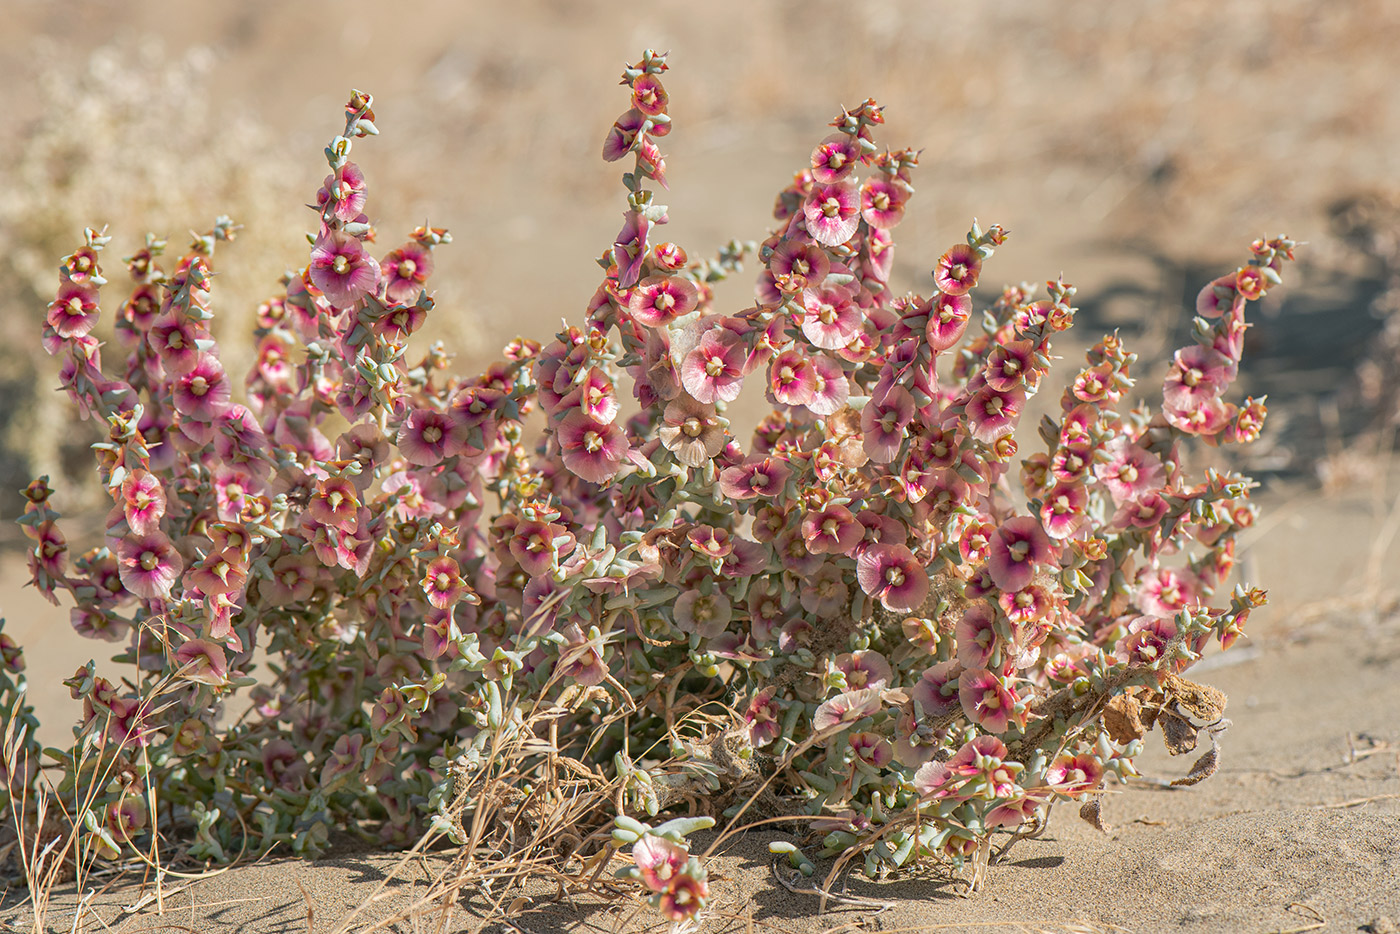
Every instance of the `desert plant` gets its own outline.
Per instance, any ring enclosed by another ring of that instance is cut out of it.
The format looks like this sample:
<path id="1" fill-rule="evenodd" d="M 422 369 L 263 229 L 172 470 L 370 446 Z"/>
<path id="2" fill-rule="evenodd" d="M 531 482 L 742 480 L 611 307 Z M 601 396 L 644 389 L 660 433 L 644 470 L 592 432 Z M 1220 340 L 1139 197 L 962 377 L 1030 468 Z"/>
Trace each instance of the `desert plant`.
<path id="1" fill-rule="evenodd" d="M 215 249 L 238 229 L 223 217 L 165 272 L 160 239 L 126 260 L 131 285 L 116 314 L 123 360 L 110 372 L 90 331 L 102 305 L 101 232 L 68 255 L 42 337 L 78 410 L 104 424 L 97 469 L 113 503 L 104 543 L 71 562 L 46 482 L 26 491 L 34 584 L 52 599 L 67 591 L 78 631 L 120 645 L 129 677 L 113 681 L 90 662 L 68 682 L 87 712 L 76 733 L 88 764 L 50 750 L 71 791 L 90 773 L 138 777 L 153 787 L 156 814 L 126 807 L 130 785 L 106 783 L 92 802 L 118 852 L 161 833 L 199 860 L 280 847 L 315 856 L 339 826 L 386 845 L 407 845 L 427 828 L 478 851 L 486 835 L 512 840 L 551 806 L 586 792 L 599 804 L 561 844 L 570 853 L 632 845 L 634 874 L 672 920 L 691 918 L 708 897 L 703 862 L 683 841 L 700 823 L 641 821 L 683 807 L 729 822 L 794 819 L 817 834 L 788 857 L 805 872 L 814 848 L 877 875 L 927 861 L 970 866 L 979 885 L 999 837 L 1010 843 L 1042 830 L 1053 802 L 1075 800 L 1095 823 L 1105 782 L 1129 775 L 1144 732 L 1161 725 L 1173 752 L 1187 752 L 1206 729 L 1212 746 L 1181 781 L 1192 784 L 1214 771 L 1224 699 L 1180 677 L 1214 637 L 1227 648 L 1264 594 L 1229 584 L 1236 533 L 1253 519 L 1247 478 L 1215 471 L 1190 479 L 1185 444 L 1250 442 L 1263 425 L 1263 400 L 1225 401 L 1242 353 L 1246 306 L 1276 283 L 1292 242 L 1256 241 L 1246 264 L 1201 292 L 1194 343 L 1174 355 L 1158 410 L 1125 407 L 1134 357 L 1113 334 L 1098 341 L 1036 433 L 1017 433 L 1022 414 L 1052 367 L 1051 339 L 1074 323 L 1071 285 L 1013 286 L 979 309 L 972 294 L 1006 230 L 978 225 L 936 261 L 929 295 L 892 295 L 893 234 L 912 196 L 917 152 L 877 147 L 883 111 L 872 99 L 843 112 L 775 204 L 776 229 L 759 244 L 732 243 L 701 262 L 658 235 L 669 216 L 650 185 L 667 177 L 658 141 L 671 131 L 663 56 L 649 51 L 622 75 L 631 101 L 605 137 L 604 159 L 629 157 L 625 218 L 582 319 L 547 343 L 518 339 L 480 376 L 454 377 L 441 346 L 409 360 L 405 343 L 434 313 L 426 284 L 448 232 L 424 226 L 376 259 L 354 144 L 376 132 L 370 96 L 356 91 L 329 146 L 310 258 L 258 312 L 256 360 L 240 404 L 208 328 Z M 761 383 L 772 408 L 745 449 L 726 418 L 746 379 Z M 756 303 L 731 315 L 714 310 L 713 284 L 757 261 Z M 219 714 L 240 693 L 249 704 L 236 718 Z M 623 414 L 628 381 L 637 411 Z"/>

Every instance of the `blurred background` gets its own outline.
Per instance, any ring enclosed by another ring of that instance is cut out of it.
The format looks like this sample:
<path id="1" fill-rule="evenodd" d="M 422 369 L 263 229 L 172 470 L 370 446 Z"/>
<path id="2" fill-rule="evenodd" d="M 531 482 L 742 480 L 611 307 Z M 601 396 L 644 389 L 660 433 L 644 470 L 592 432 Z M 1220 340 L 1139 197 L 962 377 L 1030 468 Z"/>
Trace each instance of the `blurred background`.
<path id="1" fill-rule="evenodd" d="M 595 259 L 615 238 L 623 208 L 620 165 L 600 161 L 603 135 L 628 102 L 617 76 L 648 47 L 669 51 L 672 133 L 661 141 L 671 187 L 666 235 L 700 258 L 731 238 L 762 240 L 775 199 L 841 109 L 873 96 L 887 107 L 881 145 L 923 149 L 914 199 L 897 234 L 895 290 L 928 290 L 931 263 L 977 219 L 1012 232 L 983 275 L 985 300 L 1003 283 L 1064 277 L 1080 287 L 1080 343 L 1116 327 L 1144 357 L 1143 395 L 1156 392 L 1161 359 L 1184 337 L 1197 290 L 1244 261 L 1252 238 L 1287 234 L 1303 242 L 1298 271 L 1267 301 L 1245 362 L 1245 390 L 1269 393 L 1272 443 L 1251 456 L 1266 475 L 1337 484 L 1363 474 L 1393 435 L 1400 296 L 1400 91 L 1400 5 L 1388 0 L 1134 0 L 1010 0 L 984 5 L 927 0 L 718 0 L 635 4 L 542 0 L 319 4 L 0 0 L 0 86 L 8 89 L 0 158 L 0 512 L 7 521 L 20 507 L 16 491 L 40 473 L 52 475 L 64 513 L 89 509 L 92 425 L 75 426 L 37 339 L 61 258 L 81 243 L 83 226 L 109 227 L 109 279 L 148 231 L 170 238 L 172 253 L 224 212 L 244 226 L 238 241 L 218 249 L 214 325 L 232 374 L 247 368 L 252 315 L 288 268 L 305 264 L 315 191 L 327 169 L 320 149 L 342 126 L 342 106 L 353 86 L 373 93 L 381 136 L 354 147 L 369 182 L 368 210 L 385 251 L 420 223 L 450 228 L 455 242 L 438 253 L 428 339 L 443 339 L 463 370 L 487 362 L 517 333 L 543 339 L 580 314 L 600 279 Z M 12 636 L 28 646 L 38 634 L 76 643 L 74 665 L 96 649 L 70 633 L 66 613 L 24 591 L 23 540 L 8 522 L 0 533 L 0 593 Z M 720 306 L 738 310 L 753 301 L 748 274 L 720 289 Z"/>

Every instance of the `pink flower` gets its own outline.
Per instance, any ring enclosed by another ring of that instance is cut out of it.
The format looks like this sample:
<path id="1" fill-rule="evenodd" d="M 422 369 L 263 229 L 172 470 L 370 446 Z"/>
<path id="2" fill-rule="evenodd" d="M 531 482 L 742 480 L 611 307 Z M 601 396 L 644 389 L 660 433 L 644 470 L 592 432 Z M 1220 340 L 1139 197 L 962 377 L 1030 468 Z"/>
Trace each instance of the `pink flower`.
<path id="1" fill-rule="evenodd" d="M 157 531 L 166 508 L 166 495 L 159 479 L 148 471 L 139 468 L 130 472 L 124 479 L 121 486 L 123 514 L 129 528 L 138 535 L 147 535 Z"/>
<path id="2" fill-rule="evenodd" d="M 744 372 L 745 352 L 743 347 L 732 333 L 719 328 L 710 328 L 702 337 L 698 345 L 685 356 L 681 368 L 681 381 L 685 391 L 701 403 L 730 402 L 737 398 L 741 389 Z"/>
<path id="3" fill-rule="evenodd" d="M 999 676 L 986 669 L 970 669 L 962 672 L 959 678 L 959 698 L 964 712 L 972 722 L 993 733 L 1004 733 L 1012 722 L 1024 723 L 1024 713 L 1019 720 L 1012 720 L 1015 715 L 1014 706 L 1017 700 L 1016 696 L 1003 682 Z"/>
<path id="4" fill-rule="evenodd" d="M 987 385 L 994 390 L 1004 392 L 1013 390 L 1025 383 L 1031 377 L 1035 351 L 1030 339 L 998 345 L 989 357 L 984 374 Z"/>
<path id="5" fill-rule="evenodd" d="M 660 327 L 693 311 L 698 303 L 698 292 L 694 283 L 683 276 L 658 276 L 648 277 L 636 285 L 629 294 L 628 309 L 635 320 L 649 327 Z"/>
<path id="6" fill-rule="evenodd" d="M 807 551 L 813 554 L 826 554 L 845 555 L 854 551 L 864 534 L 864 528 L 846 506 L 832 505 L 818 512 L 808 512 L 802 520 L 801 532 Z"/>
<path id="7" fill-rule="evenodd" d="M 811 156 L 811 174 L 813 179 L 820 184 L 830 184 L 846 178 L 854 169 L 859 159 L 860 151 L 858 145 L 853 137 L 840 133 L 834 133 L 823 139 L 816 147 Z"/>
<path id="8" fill-rule="evenodd" d="M 966 332 L 972 309 L 972 298 L 965 294 L 952 294 L 944 292 L 937 295 L 931 304 L 926 329 L 926 339 L 931 349 L 938 351 L 946 350 L 958 342 Z"/>
<path id="9" fill-rule="evenodd" d="M 935 283 L 942 292 L 949 295 L 963 295 L 977 284 L 982 262 L 974 248 L 967 244 L 956 244 L 941 256 L 933 273 Z"/>
<path id="10" fill-rule="evenodd" d="M 987 829 L 1002 828 L 1016 829 L 1027 821 L 1036 817 L 1041 804 L 1038 799 L 1024 795 L 1018 795 L 1005 801 L 985 814 L 984 824 Z"/>
<path id="11" fill-rule="evenodd" d="M 447 414 L 434 409 L 418 408 L 412 410 L 400 426 L 396 439 L 400 453 L 410 463 L 420 466 L 434 466 L 445 458 L 459 452 L 466 439 L 468 430 Z"/>
<path id="12" fill-rule="evenodd" d="M 635 79 L 632 85 L 632 106 L 646 116 L 657 116 L 665 112 L 669 101 L 667 93 L 656 75 L 649 73 L 645 73 Z"/>
<path id="13" fill-rule="evenodd" d="M 632 856 L 642 882 L 651 892 L 666 892 L 677 874 L 682 870 L 689 858 L 687 850 L 682 846 L 664 838 L 648 834 L 634 845 Z"/>
<path id="14" fill-rule="evenodd" d="M 855 234 L 860 221 L 860 207 L 858 190 L 852 181 L 845 180 L 829 183 L 819 183 L 813 186 L 802 207 L 809 233 L 818 243 L 833 247 L 843 244 Z"/>
<path id="15" fill-rule="evenodd" d="M 1196 310 L 1199 315 L 1208 318 L 1218 318 L 1224 313 L 1237 311 L 1245 306 L 1246 298 L 1236 289 L 1237 274 L 1230 274 L 1215 279 L 1199 292 L 1196 302 Z"/>
<path id="16" fill-rule="evenodd" d="M 789 349 L 776 355 L 769 363 L 769 394 L 773 403 L 794 406 L 805 405 L 813 399 L 816 385 L 816 372 L 810 360 L 801 352 L 796 349 Z"/>
<path id="17" fill-rule="evenodd" d="M 666 405 L 663 415 L 663 422 L 657 432 L 664 448 L 672 452 L 681 463 L 688 467 L 697 468 L 723 451 L 728 436 L 725 420 L 717 416 L 713 405 L 699 402 L 687 396 L 680 396 Z"/>
<path id="18" fill-rule="evenodd" d="M 565 396 L 560 404 L 561 408 L 577 408 L 597 422 L 610 423 L 617 417 L 620 405 L 615 394 L 613 382 L 600 367 L 590 367 L 581 383 Z"/>
<path id="19" fill-rule="evenodd" d="M 634 106 L 616 120 L 606 136 L 602 151 L 602 158 L 608 162 L 616 161 L 631 151 L 638 132 L 645 121 L 644 115 Z"/>
<path id="20" fill-rule="evenodd" d="M 1092 791 L 1098 788 L 1102 780 L 1104 772 L 1103 764 L 1094 756 L 1086 754 L 1073 755 L 1062 755 L 1055 760 L 1046 772 L 1045 780 L 1055 791 L 1068 795 L 1076 795 Z"/>
<path id="21" fill-rule="evenodd" d="M 966 404 L 965 410 L 968 429 L 972 436 L 983 443 L 990 444 L 1012 433 L 1019 418 L 1025 402 L 1024 392 L 1019 389 L 1005 392 L 996 390 L 989 385 L 975 392 Z"/>
<path id="22" fill-rule="evenodd" d="M 1129 624 L 1126 637 L 1119 642 L 1114 653 L 1119 660 L 1134 666 L 1154 664 L 1162 660 L 1168 644 L 1178 631 L 1176 624 L 1172 619 L 1143 616 L 1135 619 Z"/>
<path id="23" fill-rule="evenodd" d="M 209 597 L 225 595 L 235 599 L 242 593 L 248 574 L 246 563 L 239 555 L 224 551 L 212 551 L 198 564 L 189 569 L 186 576 L 187 584 L 192 585 L 202 594 Z"/>
<path id="24" fill-rule="evenodd" d="M 99 317 L 98 292 L 96 286 L 65 280 L 58 289 L 55 300 L 50 304 L 46 321 L 60 337 L 67 339 L 84 336 L 90 332 Z"/>
<path id="25" fill-rule="evenodd" d="M 871 176 L 865 180 L 860 191 L 861 215 L 870 227 L 883 230 L 897 225 L 904 215 L 905 205 L 909 195 L 906 187 L 890 178 L 878 176 Z"/>
<path id="26" fill-rule="evenodd" d="M 333 477 L 318 482 L 316 492 L 309 501 L 306 513 L 314 521 L 335 527 L 341 531 L 352 533 L 358 528 L 359 495 L 351 478 Z"/>
<path id="27" fill-rule="evenodd" d="M 1230 358 L 1216 350 L 1194 345 L 1177 351 L 1164 384 L 1164 403 L 1169 407 L 1182 411 L 1192 410 L 1220 396 L 1236 376 L 1237 366 Z"/>
<path id="28" fill-rule="evenodd" d="M 990 557 L 987 567 L 996 586 L 1003 591 L 1018 591 L 1029 585 L 1034 577 L 1037 564 L 1046 564 L 1054 558 L 1054 550 L 1050 541 L 1037 519 L 1030 517 L 1016 517 L 1003 522 L 990 544 Z"/>
<path id="29" fill-rule="evenodd" d="M 344 223 L 354 221 L 363 212 L 366 200 L 367 188 L 364 174 L 354 162 L 346 162 L 332 175 L 327 176 L 317 194 L 317 206 L 323 208 L 329 204 L 333 204 L 333 216 Z"/>
<path id="30" fill-rule="evenodd" d="M 1227 406 L 1218 398 L 1210 398 L 1190 407 L 1179 407 L 1165 402 L 1162 412 L 1169 424 L 1186 433 L 1194 435 L 1213 436 L 1230 427 L 1235 416 L 1234 405 Z"/>
<path id="31" fill-rule="evenodd" d="M 786 293 L 798 292 L 808 288 L 819 286 L 830 272 L 831 264 L 827 252 L 818 246 L 796 239 L 786 239 L 779 244 L 770 257 L 768 267 L 776 287 Z"/>
<path id="32" fill-rule="evenodd" d="M 921 606 L 928 595 L 929 581 L 926 571 L 907 546 L 900 544 L 876 544 L 865 549 L 857 559 L 857 578 L 864 592 L 880 601 L 886 610 L 897 612 L 909 612 Z"/>
<path id="33" fill-rule="evenodd" d="M 562 419 L 556 428 L 556 436 L 561 447 L 565 467 L 579 477 L 594 483 L 604 483 L 616 475 L 629 451 L 627 436 L 618 424 L 605 424 L 592 418 L 582 411 L 574 410 Z"/>
<path id="34" fill-rule="evenodd" d="M 1170 505 L 1160 493 L 1153 491 L 1145 494 L 1134 500 L 1125 501 L 1114 515 L 1112 525 L 1117 528 L 1133 527 L 1147 529 L 1155 529 L 1170 510 Z"/>
<path id="35" fill-rule="evenodd" d="M 821 416 L 833 415 L 845 406 L 850 392 L 850 384 L 840 364 L 823 354 L 819 354 L 810 359 L 813 373 L 813 385 L 812 398 L 804 404 L 812 413 Z"/>
<path id="36" fill-rule="evenodd" d="M 878 769 L 882 768 L 889 764 L 893 757 L 893 752 L 889 740 L 878 734 L 871 732 L 859 732 L 851 735 L 848 741 L 852 750 L 860 761 Z"/>
<path id="37" fill-rule="evenodd" d="M 674 922 L 684 922 L 696 915 L 704 906 L 709 894 L 707 879 L 684 872 L 674 878 L 668 890 L 660 895 L 658 902 L 658 908 L 665 917 Z"/>
<path id="38" fill-rule="evenodd" d="M 826 350 L 839 350 L 851 342 L 863 325 L 865 317 L 859 306 L 853 301 L 850 292 L 843 287 L 806 288 L 802 294 L 802 303 L 805 311 L 801 325 L 802 332 L 813 345 Z"/>
<path id="39" fill-rule="evenodd" d="M 352 308 L 361 298 L 376 291 L 381 278 L 381 271 L 377 262 L 368 255 L 359 240 L 338 230 L 323 228 L 312 249 L 309 273 L 311 281 L 337 309 Z"/>
<path id="40" fill-rule="evenodd" d="M 823 564 L 816 574 L 804 580 L 800 596 L 800 602 L 804 610 L 820 619 L 833 619 L 849 606 L 849 590 L 844 581 L 844 576 L 840 568 L 829 562 Z M 855 687 L 865 685 L 851 685 Z"/>
<path id="41" fill-rule="evenodd" d="M 1046 494 L 1040 512 L 1040 519 L 1047 534 L 1056 539 L 1066 539 L 1072 537 L 1087 517 L 1088 493 L 1082 485 L 1059 483 Z"/>
<path id="42" fill-rule="evenodd" d="M 812 729 L 819 733 L 840 725 L 854 723 L 879 711 L 883 705 L 882 696 L 884 690 L 878 686 L 855 690 L 848 690 L 829 699 L 819 706 L 813 716 Z"/>
<path id="43" fill-rule="evenodd" d="M 386 283 L 385 296 L 391 303 L 410 303 L 415 301 L 423 289 L 426 279 L 433 273 L 434 262 L 430 248 L 415 241 L 410 241 L 386 255 L 379 264 Z"/>
<path id="44" fill-rule="evenodd" d="M 181 669 L 180 676 L 187 680 L 212 685 L 220 685 L 226 683 L 228 679 L 227 661 L 223 646 L 203 639 L 195 639 L 186 642 L 176 650 L 175 659 Z"/>
<path id="45" fill-rule="evenodd" d="M 996 628 L 997 614 L 991 607 L 984 603 L 974 603 L 964 613 L 954 630 L 957 649 L 957 660 L 965 668 L 974 669 L 987 668 L 999 646 Z"/>
<path id="46" fill-rule="evenodd" d="M 1165 483 L 1165 471 L 1160 460 L 1138 445 L 1121 436 L 1109 442 L 1104 449 L 1109 456 L 1108 460 L 1094 465 L 1094 474 L 1108 489 L 1116 505 L 1136 500 L 1148 493 L 1162 488 Z"/>
<path id="47" fill-rule="evenodd" d="M 781 722 L 782 708 L 775 698 L 776 688 L 769 687 L 757 692 L 745 710 L 744 719 L 752 744 L 756 747 L 761 747 L 770 743 L 781 735 Z"/>
<path id="48" fill-rule="evenodd" d="M 861 426 L 864 450 L 873 462 L 884 464 L 893 461 L 899 452 L 905 429 L 914 418 L 914 401 L 912 395 L 903 387 L 895 386 L 878 400 L 873 398 L 863 409 L 861 415 Z"/>
<path id="49" fill-rule="evenodd" d="M 172 390 L 172 399 L 174 407 L 178 412 L 202 422 L 211 422 L 226 411 L 230 403 L 231 387 L 224 369 L 218 359 L 210 353 L 202 353 L 198 357 L 193 367 L 176 380 Z"/>
<path id="50" fill-rule="evenodd" d="M 742 465 L 726 468 L 720 474 L 720 489 L 727 497 L 740 501 L 762 498 L 768 500 L 779 499 L 792 472 L 782 459 L 772 457 L 751 458 Z"/>
<path id="51" fill-rule="evenodd" d="M 1174 618 L 1178 612 L 1187 607 L 1201 603 L 1199 585 L 1189 571 L 1180 571 L 1169 568 L 1144 569 L 1140 576 L 1136 598 L 1137 605 L 1146 615 L 1162 618 Z"/>
<path id="52" fill-rule="evenodd" d="M 428 564 L 420 585 L 430 605 L 439 610 L 448 610 L 460 601 L 465 600 L 469 603 L 477 603 L 479 599 L 468 584 L 461 578 L 459 562 L 448 556 L 444 556 L 435 559 Z"/>
<path id="53" fill-rule="evenodd" d="M 650 221 L 637 212 L 629 211 L 624 214 L 624 224 L 615 240 L 612 251 L 612 259 L 617 268 L 618 286 L 624 289 L 632 288 L 638 280 L 642 263 L 646 256 L 648 233 L 655 223 L 665 223 L 665 217 L 656 222 Z M 630 138 L 626 144 L 630 149 Z M 617 157 L 626 152 L 625 148 Z M 609 140 L 614 139 L 610 133 Z"/>
<path id="54" fill-rule="evenodd" d="M 1062 444 L 1056 450 L 1050 465 L 1050 474 L 1058 481 L 1064 483 L 1079 483 L 1086 477 L 1093 462 L 1094 450 L 1090 443 Z"/>
<path id="55" fill-rule="evenodd" d="M 562 524 L 527 518 L 521 520 L 515 527 L 508 544 L 510 554 L 530 576 L 537 576 L 550 572 L 557 566 L 560 554 L 567 555 L 573 551 L 576 543 L 574 536 Z"/>
<path id="56" fill-rule="evenodd" d="M 1053 599 L 1046 588 L 1034 583 L 1023 589 L 1013 592 L 1003 592 L 998 599 L 998 604 L 1015 627 L 1026 626 L 1045 618 L 1053 607 Z"/>
<path id="57" fill-rule="evenodd" d="M 842 673 L 849 689 L 886 686 L 892 678 L 892 668 L 883 655 L 876 650 L 859 650 L 854 652 L 841 654 L 832 660 L 833 667 Z"/>
<path id="58" fill-rule="evenodd" d="M 687 633 L 697 633 L 704 638 L 713 638 L 723 633 L 732 617 L 732 609 L 729 600 L 721 593 L 716 591 L 706 594 L 698 590 L 689 590 L 678 598 L 673 608 L 674 619 L 677 627 Z"/>
<path id="59" fill-rule="evenodd" d="M 185 566 L 176 549 L 163 534 L 156 532 L 148 534 L 132 534 L 117 543 L 116 552 L 121 583 L 129 592 L 146 599 L 163 599 L 169 597 L 173 586 Z"/>

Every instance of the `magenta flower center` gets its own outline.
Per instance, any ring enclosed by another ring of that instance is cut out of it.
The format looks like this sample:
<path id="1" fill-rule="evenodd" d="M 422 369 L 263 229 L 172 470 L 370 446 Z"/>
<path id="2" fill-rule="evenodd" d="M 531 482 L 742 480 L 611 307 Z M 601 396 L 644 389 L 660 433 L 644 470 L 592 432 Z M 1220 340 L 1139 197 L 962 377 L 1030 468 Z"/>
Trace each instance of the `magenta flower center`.
<path id="1" fill-rule="evenodd" d="M 416 263 L 412 259 L 405 258 L 398 264 L 398 272 L 400 277 L 405 278 L 409 278 L 413 277 L 417 269 Z"/>
<path id="2" fill-rule="evenodd" d="M 902 586 L 905 581 L 905 575 L 901 568 L 895 567 L 891 567 L 885 571 L 885 579 L 890 586 L 897 587 Z"/>
<path id="3" fill-rule="evenodd" d="M 148 571 L 154 570 L 159 564 L 159 557 L 157 553 L 151 550 L 143 551 L 140 557 L 140 564 L 143 570 Z"/>
<path id="4" fill-rule="evenodd" d="M 1182 379 L 1185 384 L 1190 387 L 1195 387 L 1201 382 L 1203 375 L 1201 370 L 1193 367 L 1184 371 Z"/>
<path id="5" fill-rule="evenodd" d="M 682 424 L 681 428 L 683 433 L 690 438 L 696 438 L 703 432 L 703 425 L 700 419 L 694 415 L 686 419 Z"/>
<path id="6" fill-rule="evenodd" d="M 872 204 L 877 210 L 882 211 L 888 210 L 890 203 L 890 199 L 887 193 L 883 191 L 878 191 L 871 197 Z"/>
<path id="7" fill-rule="evenodd" d="M 209 384 L 206 378 L 202 376 L 195 376 L 190 383 L 190 391 L 196 396 L 201 397 L 207 393 L 209 389 Z"/>
<path id="8" fill-rule="evenodd" d="M 439 572 L 434 578 L 434 586 L 439 590 L 445 591 L 450 588 L 452 582 L 450 576 L 444 572 Z"/>
<path id="9" fill-rule="evenodd" d="M 810 273 L 810 264 L 805 257 L 799 257 L 793 261 L 791 268 L 792 272 L 800 276 L 805 277 Z"/>
<path id="10" fill-rule="evenodd" d="M 72 316 L 79 316 L 83 314 L 83 306 L 80 298 L 74 295 L 66 304 L 66 313 Z"/>
<path id="11" fill-rule="evenodd" d="M 714 377 L 721 375 L 724 370 L 724 362 L 722 358 L 718 356 L 712 356 L 707 359 L 705 366 L 705 370 L 707 375 Z"/>
<path id="12" fill-rule="evenodd" d="M 344 254 L 338 254 L 332 264 L 332 268 L 337 275 L 344 275 L 348 273 L 350 269 L 350 262 Z"/>
<path id="13" fill-rule="evenodd" d="M 830 325 L 834 323 L 837 317 L 835 307 L 828 303 L 823 303 L 818 313 L 818 317 L 821 322 L 826 325 Z"/>
<path id="14" fill-rule="evenodd" d="M 1004 361 L 1002 367 L 1003 371 L 1009 374 L 1016 374 L 1020 369 L 1020 364 L 1015 358 L 1009 358 Z"/>
<path id="15" fill-rule="evenodd" d="M 1119 477 L 1123 482 L 1132 483 L 1138 479 L 1138 472 L 1136 466 L 1132 464 L 1126 464 L 1119 470 Z"/>
<path id="16" fill-rule="evenodd" d="M 174 350 L 184 349 L 183 335 L 178 331 L 172 331 L 167 338 L 167 349 Z"/>
<path id="17" fill-rule="evenodd" d="M 1008 550 L 1012 560 L 1019 562 L 1026 560 L 1029 550 L 1029 543 L 1023 540 L 1014 543 L 1009 546 Z"/>
<path id="18" fill-rule="evenodd" d="M 437 444 L 441 439 L 443 434 L 441 428 L 435 425 L 429 425 L 422 430 L 422 439 L 429 444 Z"/>
<path id="19" fill-rule="evenodd" d="M 595 453 L 603 448 L 604 444 L 602 437 L 595 430 L 590 430 L 585 435 L 583 441 L 583 446 L 588 453 Z"/>
<path id="20" fill-rule="evenodd" d="M 1000 415 L 1003 409 L 1004 403 L 1003 399 L 999 396 L 991 396 L 986 403 L 986 411 L 991 415 Z"/>
<path id="21" fill-rule="evenodd" d="M 821 209 L 824 216 L 831 218 L 839 215 L 841 206 L 839 201 L 834 195 L 826 199 L 822 204 Z"/>

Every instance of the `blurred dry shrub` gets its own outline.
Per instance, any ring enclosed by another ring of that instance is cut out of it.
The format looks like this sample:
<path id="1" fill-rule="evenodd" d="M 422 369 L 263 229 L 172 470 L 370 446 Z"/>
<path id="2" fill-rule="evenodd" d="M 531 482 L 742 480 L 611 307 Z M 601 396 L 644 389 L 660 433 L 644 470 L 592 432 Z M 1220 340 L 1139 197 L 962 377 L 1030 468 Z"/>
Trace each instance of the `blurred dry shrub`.
<path id="1" fill-rule="evenodd" d="M 34 50 L 39 117 L 0 140 L 0 163 L 7 184 L 0 186 L 0 400 L 0 510 L 12 515 L 18 507 L 18 490 L 39 473 L 60 477 L 71 492 L 65 509 L 93 505 L 79 490 L 94 491 L 88 444 L 97 439 L 97 426 L 74 426 L 71 408 L 57 392 L 56 366 L 37 347 L 46 305 L 52 300 L 60 258 L 81 244 L 83 227 L 108 225 L 116 257 L 131 255 L 149 230 L 181 249 L 188 230 L 207 227 L 217 213 L 228 213 L 249 233 L 219 258 L 215 325 L 231 372 L 244 372 L 251 360 L 251 342 L 235 338 L 251 330 L 253 313 L 264 296 L 272 293 L 308 222 L 283 207 L 297 202 L 295 192 L 317 183 L 304 168 L 299 174 L 278 142 L 252 114 L 216 112 L 208 105 L 208 75 L 214 56 L 202 47 L 173 51 L 154 40 L 107 45 L 75 62 L 69 49 L 39 42 Z M 109 266 L 99 336 L 111 335 L 111 312 L 123 298 L 125 272 L 116 264 Z"/>

